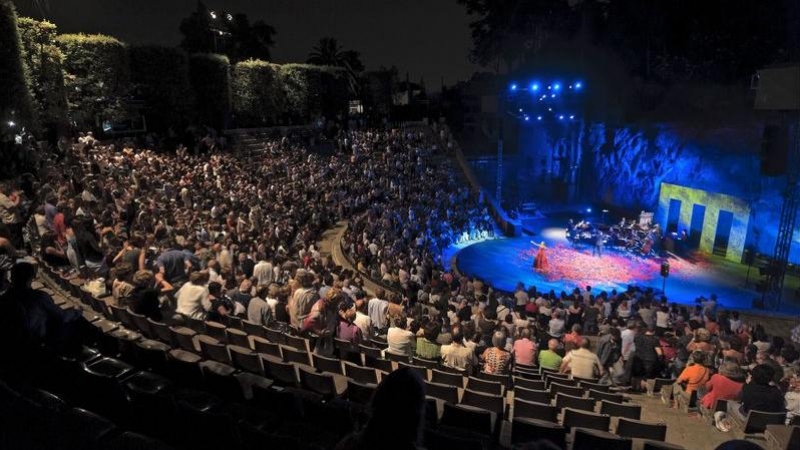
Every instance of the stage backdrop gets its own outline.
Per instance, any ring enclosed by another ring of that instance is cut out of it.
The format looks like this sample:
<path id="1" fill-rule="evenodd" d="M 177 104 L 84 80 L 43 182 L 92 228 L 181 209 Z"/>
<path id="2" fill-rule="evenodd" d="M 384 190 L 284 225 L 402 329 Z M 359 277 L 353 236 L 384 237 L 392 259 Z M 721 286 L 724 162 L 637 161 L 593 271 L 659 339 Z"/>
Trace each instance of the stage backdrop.
<path id="1" fill-rule="evenodd" d="M 726 259 L 740 263 L 747 238 L 751 212 L 750 205 L 742 199 L 728 195 L 661 182 L 656 222 L 660 224 L 663 230 L 670 231 L 670 225 L 677 225 L 677 232 L 684 230 L 693 235 L 700 231 L 700 236 L 692 236 L 693 239 L 699 239 L 699 250 L 709 253 L 713 252 L 718 235 L 722 235 L 722 246 L 727 239 L 727 249 L 724 250 Z M 697 214 L 702 217 L 692 217 Z M 719 226 L 725 229 L 718 230 Z M 677 223 L 671 223 L 675 219 Z"/>

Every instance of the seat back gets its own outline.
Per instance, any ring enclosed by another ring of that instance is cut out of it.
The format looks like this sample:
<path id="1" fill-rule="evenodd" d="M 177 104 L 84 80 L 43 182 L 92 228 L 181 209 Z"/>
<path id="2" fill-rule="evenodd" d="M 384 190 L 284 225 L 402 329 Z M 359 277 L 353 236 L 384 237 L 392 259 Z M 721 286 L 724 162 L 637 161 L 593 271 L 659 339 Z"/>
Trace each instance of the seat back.
<path id="1" fill-rule="evenodd" d="M 281 331 L 282 330 L 270 328 L 265 328 L 266 338 L 270 341 L 277 344 L 284 344 L 286 341 L 286 334 Z"/>
<path id="2" fill-rule="evenodd" d="M 545 373 L 544 378 L 547 383 L 549 388 L 551 383 L 558 383 L 562 385 L 567 386 L 577 387 L 578 383 L 577 381 L 572 379 L 567 375 L 550 373 Z"/>
<path id="3" fill-rule="evenodd" d="M 303 388 L 319 394 L 325 397 L 334 397 L 336 394 L 336 387 L 332 376 L 328 374 L 319 374 L 308 368 L 303 366 L 299 366 L 298 370 L 301 386 Z"/>
<path id="4" fill-rule="evenodd" d="M 127 308 L 125 308 L 115 305 L 109 304 L 112 315 L 115 320 L 123 324 L 126 328 L 130 329 L 134 329 L 137 327 L 133 321 Z"/>
<path id="5" fill-rule="evenodd" d="M 263 338 L 252 336 L 251 337 L 254 349 L 257 353 L 272 356 L 282 360 L 283 356 L 281 348 L 279 344 L 274 343 L 270 342 Z"/>
<path id="6" fill-rule="evenodd" d="M 767 412 L 751 410 L 748 414 L 743 427 L 743 434 L 749 434 L 762 433 L 765 431 L 767 424 L 784 424 L 786 419 L 786 412 Z"/>
<path id="7" fill-rule="evenodd" d="M 382 350 L 376 347 L 367 346 L 362 344 L 358 346 L 360 352 L 365 356 L 376 358 L 383 358 L 383 354 Z"/>
<path id="8" fill-rule="evenodd" d="M 226 342 L 229 344 L 251 349 L 252 347 L 249 339 L 247 333 L 239 329 L 230 327 L 225 329 L 226 338 Z"/>
<path id="9" fill-rule="evenodd" d="M 455 386 L 459 388 L 464 388 L 464 376 L 457 374 L 444 371 L 437 369 L 431 369 L 431 381 L 437 383 Z"/>
<path id="10" fill-rule="evenodd" d="M 344 374 L 341 361 L 338 359 L 325 357 L 312 353 L 311 356 L 313 365 L 318 371 L 342 375 Z"/>
<path id="11" fill-rule="evenodd" d="M 511 440 L 512 444 L 524 443 L 543 439 L 552 442 L 557 448 L 566 449 L 566 429 L 560 424 L 526 418 L 516 418 L 512 421 Z"/>
<path id="12" fill-rule="evenodd" d="M 481 371 L 477 372 L 477 378 L 488 381 L 499 383 L 506 389 L 510 388 L 512 384 L 510 375 L 506 374 L 492 374 Z"/>
<path id="13" fill-rule="evenodd" d="M 396 362 L 402 362 L 408 364 L 409 364 L 411 359 L 410 356 L 406 355 L 400 355 L 392 353 L 386 351 L 383 353 L 385 359 Z"/>
<path id="14" fill-rule="evenodd" d="M 374 368 L 363 367 L 345 360 L 344 365 L 344 374 L 348 377 L 359 383 L 366 384 L 377 384 L 377 374 Z"/>
<path id="15" fill-rule="evenodd" d="M 441 424 L 447 426 L 454 427 L 490 436 L 493 434 L 491 412 L 487 411 L 481 411 L 463 408 L 458 405 L 444 402 Z"/>
<path id="16" fill-rule="evenodd" d="M 406 362 L 398 362 L 398 368 L 404 367 L 412 370 L 418 373 L 423 380 L 428 380 L 429 378 L 428 373 L 428 369 L 422 366 L 418 366 L 410 364 Z"/>
<path id="17" fill-rule="evenodd" d="M 210 336 L 222 343 L 226 343 L 227 336 L 225 332 L 226 326 L 221 323 L 213 321 L 205 321 L 204 324 L 206 332 L 204 333 Z"/>
<path id="18" fill-rule="evenodd" d="M 426 395 L 443 401 L 455 404 L 458 403 L 458 390 L 455 386 L 429 382 L 425 381 L 426 391 Z"/>
<path id="19" fill-rule="evenodd" d="M 199 338 L 199 342 L 202 356 L 207 359 L 229 365 L 232 363 L 226 346 L 208 336 L 202 335 Z"/>
<path id="20" fill-rule="evenodd" d="M 590 388 L 588 396 L 593 399 L 597 401 L 606 401 L 621 404 L 625 402 L 625 396 L 622 394 L 599 391 Z"/>
<path id="21" fill-rule="evenodd" d="M 364 356 L 365 367 L 369 367 L 385 372 L 391 372 L 395 369 L 392 364 L 392 361 L 378 357 L 376 358 L 366 354 Z"/>
<path id="22" fill-rule="evenodd" d="M 631 419 L 624 417 L 620 417 L 616 429 L 616 434 L 623 437 L 647 439 L 658 441 L 665 441 L 667 430 L 667 424 L 663 423 L 656 423 L 644 422 L 637 419 Z"/>
<path id="23" fill-rule="evenodd" d="M 189 352 L 198 353 L 198 352 L 194 344 L 193 337 L 197 333 L 188 328 L 184 327 L 170 327 L 170 331 L 173 342 L 180 348 L 184 350 Z"/>
<path id="24" fill-rule="evenodd" d="M 236 368 L 248 372 L 259 374 L 263 374 L 264 372 L 263 366 L 258 354 L 248 348 L 229 344 L 228 349 L 231 359 L 232 365 Z"/>
<path id="25" fill-rule="evenodd" d="M 514 391 L 514 399 L 518 398 L 527 401 L 539 403 L 544 404 L 550 404 L 550 399 L 549 392 L 544 390 L 535 390 L 518 387 Z"/>
<path id="26" fill-rule="evenodd" d="M 176 345 L 172 337 L 169 326 L 161 322 L 157 322 L 149 318 L 147 320 L 153 332 L 155 338 L 159 340 L 172 346 Z"/>
<path id="27" fill-rule="evenodd" d="M 267 356 L 259 355 L 260 358 L 264 367 L 265 375 L 273 380 L 277 385 L 295 387 L 298 383 L 298 377 L 293 364 L 284 362 L 275 358 Z"/>
<path id="28" fill-rule="evenodd" d="M 468 389 L 464 389 L 460 404 L 483 409 L 494 412 L 498 415 L 498 421 L 502 420 L 505 409 L 505 399 L 503 396 L 487 394 L 474 391 Z"/>
<path id="29" fill-rule="evenodd" d="M 573 440 L 572 450 L 595 450 L 599 449 L 608 450 L 631 450 L 632 446 L 631 439 L 617 436 L 607 432 L 593 429 L 576 428 Z"/>
<path id="30" fill-rule="evenodd" d="M 243 331 L 249 335 L 256 336 L 261 337 L 259 338 L 267 339 L 267 335 L 266 330 L 262 325 L 258 324 L 245 320 L 241 322 Z"/>
<path id="31" fill-rule="evenodd" d="M 514 408 L 513 412 L 514 418 L 527 418 L 557 423 L 557 417 L 560 410 L 556 407 L 551 405 L 523 400 L 515 397 L 514 400 Z"/>
<path id="32" fill-rule="evenodd" d="M 578 385 L 586 391 L 593 390 L 601 392 L 610 392 L 610 386 L 597 383 L 585 380 L 579 380 Z"/>
<path id="33" fill-rule="evenodd" d="M 514 376 L 513 381 L 514 389 L 519 388 L 517 387 L 532 390 L 547 391 L 545 381 L 539 380 L 533 380 L 522 377 Z"/>
<path id="34" fill-rule="evenodd" d="M 594 412 L 595 402 L 593 399 L 587 399 L 559 393 L 556 396 L 556 407 L 560 409 L 565 408 L 570 408 L 585 411 Z"/>
<path id="35" fill-rule="evenodd" d="M 592 413 L 571 408 L 564 408 L 563 413 L 563 418 L 562 422 L 563 426 L 569 430 L 573 427 L 580 427 L 603 431 L 608 431 L 610 426 L 610 416 Z"/>
<path id="36" fill-rule="evenodd" d="M 151 326 L 146 316 L 132 312 L 133 311 L 128 311 L 128 313 L 136 327 L 143 335 L 149 338 L 157 338 L 154 331 Z"/>
<path id="37" fill-rule="evenodd" d="M 434 369 L 439 367 L 439 362 L 436 360 L 422 358 L 414 356 L 412 359 L 412 364 L 430 369 Z"/>
<path id="38" fill-rule="evenodd" d="M 600 413 L 630 419 L 637 420 L 637 421 L 641 419 L 641 405 L 629 405 L 602 400 L 601 403 Z"/>
<path id="39" fill-rule="evenodd" d="M 347 399 L 352 402 L 362 405 L 369 405 L 376 390 L 376 386 L 359 383 L 353 380 L 348 378 L 347 383 Z"/>
<path id="40" fill-rule="evenodd" d="M 468 377 L 467 382 L 466 388 L 474 391 L 488 394 L 493 395 L 502 395 L 504 388 L 503 384 L 499 383 L 500 382 L 489 381 L 473 377 Z"/>
<path id="41" fill-rule="evenodd" d="M 562 383 L 550 382 L 549 387 L 551 397 L 555 397 L 559 393 L 568 395 L 576 397 L 584 397 L 584 390 L 580 387 L 561 384 Z"/>
<path id="42" fill-rule="evenodd" d="M 283 355 L 284 361 L 294 363 L 310 366 L 311 362 L 308 352 L 303 350 L 298 350 L 294 348 L 282 345 L 281 346 L 281 351 Z"/>
<path id="43" fill-rule="evenodd" d="M 285 334 L 284 337 L 286 346 L 293 348 L 297 350 L 302 351 L 309 352 L 310 348 L 308 340 L 304 338 L 287 334 Z"/>
<path id="44" fill-rule="evenodd" d="M 473 439 L 472 436 L 466 436 L 462 433 L 449 433 L 444 430 L 438 430 L 432 427 L 426 427 L 424 435 L 425 439 L 425 448 L 432 450 L 448 450 L 452 449 L 467 450 L 486 450 L 483 440 L 477 439 Z"/>

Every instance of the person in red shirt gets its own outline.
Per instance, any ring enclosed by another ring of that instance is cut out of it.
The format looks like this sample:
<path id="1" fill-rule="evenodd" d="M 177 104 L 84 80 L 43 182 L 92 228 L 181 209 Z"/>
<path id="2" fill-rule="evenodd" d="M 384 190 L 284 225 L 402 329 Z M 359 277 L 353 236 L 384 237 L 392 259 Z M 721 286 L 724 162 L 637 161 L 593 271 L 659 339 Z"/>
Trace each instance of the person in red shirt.
<path id="1" fill-rule="evenodd" d="M 717 374 L 712 375 L 709 381 L 705 383 L 706 394 L 699 400 L 702 407 L 708 410 L 713 410 L 717 400 L 732 400 L 738 397 L 742 389 L 746 377 L 739 365 L 734 362 L 729 361 L 722 364 Z"/>

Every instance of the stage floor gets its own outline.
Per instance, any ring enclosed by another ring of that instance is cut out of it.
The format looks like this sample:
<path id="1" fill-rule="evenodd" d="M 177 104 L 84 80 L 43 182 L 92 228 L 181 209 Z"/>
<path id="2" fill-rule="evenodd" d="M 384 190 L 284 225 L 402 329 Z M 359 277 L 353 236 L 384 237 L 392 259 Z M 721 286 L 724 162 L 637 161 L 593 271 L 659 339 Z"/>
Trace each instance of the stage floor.
<path id="1" fill-rule="evenodd" d="M 460 248 L 451 248 L 446 257 L 448 261 L 455 261 L 460 272 L 468 276 L 481 278 L 499 290 L 513 291 L 518 282 L 523 282 L 526 287 L 535 286 L 541 291 L 569 292 L 576 287 L 585 288 L 588 284 L 595 292 L 627 289 L 629 285 L 651 287 L 660 292 L 665 283 L 659 272 L 662 261 L 669 260 L 670 274 L 666 281 L 665 290 L 668 301 L 683 304 L 694 304 L 696 298 L 716 293 L 721 307 L 742 310 L 752 310 L 752 301 L 762 295 L 754 291 L 759 277 L 758 268 L 752 268 L 747 282 L 747 267 L 715 256 L 694 254 L 691 259 L 670 255 L 666 258 L 656 257 L 639 257 L 626 252 L 605 248 L 602 257 L 592 256 L 592 247 L 587 245 L 574 246 L 567 241 L 563 228 L 547 227 L 545 218 L 534 237 L 501 238 L 479 242 Z M 778 313 L 782 315 L 800 315 L 800 302 L 792 295 L 797 288 L 797 280 L 787 276 L 786 283 L 787 290 Z M 546 242 L 549 267 L 544 273 L 533 270 L 533 260 L 538 248 L 532 241 Z"/>

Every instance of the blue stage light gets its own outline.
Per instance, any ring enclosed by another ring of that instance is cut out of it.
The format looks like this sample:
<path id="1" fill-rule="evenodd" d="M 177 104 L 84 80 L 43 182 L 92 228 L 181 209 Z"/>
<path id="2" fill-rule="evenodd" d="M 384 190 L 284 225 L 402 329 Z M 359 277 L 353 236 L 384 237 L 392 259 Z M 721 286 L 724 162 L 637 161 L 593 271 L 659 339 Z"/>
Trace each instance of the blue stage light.
<path id="1" fill-rule="evenodd" d="M 556 91 L 560 90 L 561 87 L 560 83 L 556 83 L 553 85 L 553 89 Z"/>
<path id="2" fill-rule="evenodd" d="M 549 97 L 554 98 L 556 97 L 556 94 L 550 94 L 552 95 Z"/>
<path id="3" fill-rule="evenodd" d="M 518 87 L 517 84 L 513 83 L 512 85 L 511 83 L 510 89 L 513 91 L 517 90 Z"/>
<path id="4" fill-rule="evenodd" d="M 552 88 L 551 84 L 550 86 L 549 84 L 547 87 L 548 90 L 551 90 Z"/>
<path id="5" fill-rule="evenodd" d="M 519 112 L 523 112 L 523 109 L 521 108 L 519 108 Z"/>
<path id="6" fill-rule="evenodd" d="M 533 83 L 530 89 L 534 92 L 538 91 L 539 89 L 539 84 L 537 83 Z"/>
<path id="7" fill-rule="evenodd" d="M 548 111 L 551 112 L 552 112 L 552 108 L 548 108 Z"/>
<path id="8" fill-rule="evenodd" d="M 529 121 L 530 117 L 529 119 L 529 116 L 525 116 L 524 119 L 525 121 Z"/>
<path id="9" fill-rule="evenodd" d="M 544 118 L 541 116 L 537 116 L 537 120 L 540 121 Z"/>
<path id="10" fill-rule="evenodd" d="M 576 90 L 580 90 L 582 87 L 582 83 L 580 82 L 576 82 L 575 85 L 574 84 Z"/>
<path id="11" fill-rule="evenodd" d="M 591 208 L 587 208 L 587 213 L 591 213 L 592 211 L 592 209 Z"/>
<path id="12" fill-rule="evenodd" d="M 569 118 L 571 120 L 572 120 L 576 117 L 574 115 L 570 115 Z"/>
<path id="13" fill-rule="evenodd" d="M 559 115 L 558 118 L 559 120 L 563 120 L 564 119 L 564 115 Z"/>

